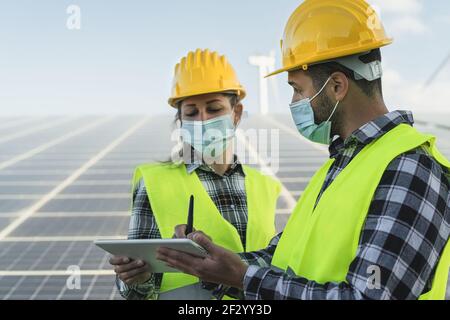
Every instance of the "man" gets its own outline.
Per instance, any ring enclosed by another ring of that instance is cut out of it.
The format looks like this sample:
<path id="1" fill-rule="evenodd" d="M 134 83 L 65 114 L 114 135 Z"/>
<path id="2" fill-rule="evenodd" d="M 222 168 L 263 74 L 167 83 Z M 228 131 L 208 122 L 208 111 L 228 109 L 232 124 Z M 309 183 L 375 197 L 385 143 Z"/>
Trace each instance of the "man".
<path id="1" fill-rule="evenodd" d="M 210 251 L 210 258 L 196 259 L 181 253 L 165 249 L 159 251 L 160 259 L 184 272 L 198 276 L 203 280 L 239 289 L 245 299 L 439 299 L 444 299 L 450 262 L 450 194 L 450 164 L 435 147 L 435 138 L 418 132 L 413 127 L 412 113 L 400 111 L 389 112 L 383 100 L 381 81 L 381 47 L 391 43 L 373 9 L 364 0 L 306 0 L 292 15 L 286 27 L 282 44 L 284 68 L 272 74 L 288 71 L 289 83 L 294 90 L 291 112 L 299 132 L 311 141 L 329 145 L 330 159 L 315 175 L 304 192 L 283 233 L 274 238 L 268 248 L 257 252 L 235 255 L 212 243 L 207 236 L 199 231 L 188 236 Z M 216 292 L 222 294 L 228 289 L 221 286 Z"/>

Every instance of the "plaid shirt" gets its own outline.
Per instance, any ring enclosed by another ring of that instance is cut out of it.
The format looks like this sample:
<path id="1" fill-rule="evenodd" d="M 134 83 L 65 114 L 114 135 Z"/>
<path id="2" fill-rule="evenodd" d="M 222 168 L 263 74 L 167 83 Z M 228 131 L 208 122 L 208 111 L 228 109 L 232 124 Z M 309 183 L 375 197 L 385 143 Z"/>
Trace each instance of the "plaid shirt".
<path id="1" fill-rule="evenodd" d="M 304 278 L 290 275 L 270 267 L 272 258 L 281 235 L 276 236 L 271 242 L 268 248 L 257 252 L 241 254 L 242 259 L 250 265 L 244 279 L 244 295 L 246 299 L 293 299 L 312 300 L 327 299 L 350 300 L 377 299 L 416 299 L 431 288 L 431 282 L 440 256 L 449 238 L 450 230 L 450 187 L 448 170 L 440 165 L 421 147 L 396 157 L 388 166 L 375 193 L 362 231 L 356 256 L 350 266 L 345 282 L 320 284 Z M 364 125 L 344 141 L 339 138 L 330 145 L 330 153 L 335 162 L 328 174 L 319 197 L 338 175 L 363 148 L 401 123 L 413 125 L 412 113 L 397 111 L 392 112 Z M 368 266 L 378 265 L 381 271 L 380 288 L 369 289 L 367 285 L 370 276 Z"/>
<path id="2" fill-rule="evenodd" d="M 217 175 L 208 166 L 197 163 L 186 164 L 186 169 L 189 174 L 196 172 L 207 192 L 223 217 L 236 228 L 245 249 L 246 237 L 246 231 L 248 219 L 247 202 L 245 187 L 245 175 L 241 165 L 235 156 L 234 162 L 228 171 L 222 176 Z M 143 179 L 141 179 L 133 194 L 133 205 L 129 228 L 128 239 L 159 239 L 161 237 L 148 197 L 145 185 Z M 150 280 L 141 285 L 129 286 L 116 277 L 116 284 L 122 297 L 129 300 L 157 299 L 162 279 L 162 274 L 153 274 Z"/>

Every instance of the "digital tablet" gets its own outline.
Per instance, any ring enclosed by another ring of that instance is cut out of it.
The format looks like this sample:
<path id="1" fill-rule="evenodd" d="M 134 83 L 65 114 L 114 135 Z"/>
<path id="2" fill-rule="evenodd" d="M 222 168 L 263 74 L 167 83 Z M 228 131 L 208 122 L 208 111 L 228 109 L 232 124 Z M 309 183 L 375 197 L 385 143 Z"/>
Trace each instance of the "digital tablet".
<path id="1" fill-rule="evenodd" d="M 153 273 L 174 273 L 181 271 L 168 267 L 165 262 L 161 261 L 156 258 L 157 248 L 164 247 L 184 252 L 200 257 L 206 257 L 208 254 L 206 250 L 196 243 L 189 239 L 152 239 L 150 240 L 100 240 L 94 241 L 95 245 L 112 254 L 111 255 L 128 257 L 134 260 L 141 259 L 150 265 Z"/>

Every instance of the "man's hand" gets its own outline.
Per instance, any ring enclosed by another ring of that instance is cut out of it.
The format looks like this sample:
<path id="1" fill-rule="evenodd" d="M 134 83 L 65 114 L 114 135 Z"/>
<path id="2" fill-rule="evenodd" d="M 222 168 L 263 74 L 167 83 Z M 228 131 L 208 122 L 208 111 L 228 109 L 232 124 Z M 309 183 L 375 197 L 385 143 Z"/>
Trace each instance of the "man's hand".
<path id="1" fill-rule="evenodd" d="M 175 228 L 175 232 L 173 236 L 173 238 L 184 239 L 182 238 L 187 238 L 186 232 L 187 226 L 186 224 L 181 224 L 183 225 L 177 225 Z M 194 233 L 196 231 L 194 227 L 193 230 Z"/>
<path id="2" fill-rule="evenodd" d="M 177 225 L 175 228 L 175 234 L 174 232 L 173 238 L 188 238 L 188 236 L 186 234 L 187 225 L 185 224 L 180 224 L 182 225 Z M 212 241 L 212 238 L 202 232 L 199 233 L 201 233 L 206 236 L 206 237 Z M 196 231 L 196 230 L 194 227 L 192 233 L 195 233 Z M 188 239 L 191 239 L 192 241 L 192 237 Z"/>
<path id="3" fill-rule="evenodd" d="M 109 261 L 110 264 L 114 266 L 114 272 L 118 275 L 119 279 L 128 285 L 137 285 L 142 284 L 149 280 L 152 274 L 150 266 L 143 261 L 139 260 L 134 260 L 134 261 L 127 257 L 112 256 Z"/>
<path id="4" fill-rule="evenodd" d="M 203 281 L 219 284 L 223 284 L 243 290 L 243 279 L 247 270 L 248 265 L 241 261 L 240 257 L 236 254 L 226 249 L 216 245 L 210 240 L 210 238 L 200 231 L 189 234 L 188 238 L 194 241 L 208 251 L 209 256 L 205 258 L 201 258 L 182 252 L 166 248 L 159 248 L 157 258 L 167 263 L 171 267 L 199 278 Z"/>

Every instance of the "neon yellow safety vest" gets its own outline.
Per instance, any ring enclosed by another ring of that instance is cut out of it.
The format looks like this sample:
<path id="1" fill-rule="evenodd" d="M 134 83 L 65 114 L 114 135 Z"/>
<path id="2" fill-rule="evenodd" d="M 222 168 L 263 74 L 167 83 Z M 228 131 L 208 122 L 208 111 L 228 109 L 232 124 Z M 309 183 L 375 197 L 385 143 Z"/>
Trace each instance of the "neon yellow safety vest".
<path id="1" fill-rule="evenodd" d="M 235 227 L 224 219 L 205 189 L 196 173 L 188 174 L 184 165 L 179 166 L 167 164 L 149 164 L 139 166 L 135 171 L 133 179 L 133 190 L 141 178 L 143 178 L 154 215 L 162 238 L 172 238 L 175 226 L 186 223 L 190 196 L 194 194 L 195 202 L 194 227 L 211 236 L 215 244 L 226 248 L 234 252 L 243 252 L 244 250 L 240 237 Z M 247 166 L 243 166 L 245 177 L 245 187 L 247 198 L 248 219 L 246 233 L 246 251 L 256 251 L 266 247 L 275 234 L 275 211 L 278 196 L 281 190 L 281 186 L 279 182 Z M 160 293 L 168 292 L 180 288 L 194 285 L 199 283 L 199 279 L 195 277 L 181 273 L 167 273 L 163 275 Z"/>
<path id="2" fill-rule="evenodd" d="M 367 146 L 357 155 L 337 177 L 324 192 L 315 208 L 314 207 L 327 173 L 335 160 L 329 160 L 314 176 L 304 192 L 286 226 L 273 257 L 272 265 L 282 270 L 294 272 L 298 276 L 322 284 L 330 282 L 345 282 L 350 264 L 355 258 L 363 226 L 374 194 L 383 174 L 390 162 L 400 155 L 416 148 L 422 146 L 443 166 L 450 168 L 450 162 L 435 148 L 435 137 L 422 134 L 410 126 L 402 124 Z M 450 263 L 450 247 L 448 243 L 442 254 L 434 277 L 431 291 L 421 296 L 420 299 L 445 299 L 445 294 Z"/>

